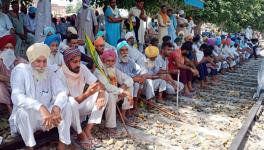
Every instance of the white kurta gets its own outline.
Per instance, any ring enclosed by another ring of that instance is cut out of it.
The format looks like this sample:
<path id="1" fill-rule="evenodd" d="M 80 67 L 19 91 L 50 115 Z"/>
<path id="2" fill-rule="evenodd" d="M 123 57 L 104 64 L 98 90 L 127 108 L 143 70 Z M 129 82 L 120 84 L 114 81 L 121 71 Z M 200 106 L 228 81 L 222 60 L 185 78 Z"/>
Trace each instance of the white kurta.
<path id="1" fill-rule="evenodd" d="M 24 141 L 26 146 L 33 147 L 36 143 L 34 137 L 34 132 L 38 130 L 44 130 L 43 125 L 43 121 L 39 110 L 42 105 L 46 107 L 51 111 L 52 107 L 56 106 L 60 107 L 62 120 L 58 127 L 59 133 L 59 137 L 60 141 L 66 144 L 71 144 L 70 135 L 71 116 L 72 114 L 68 100 L 66 89 L 62 84 L 53 71 L 49 67 L 47 70 L 47 76 L 43 80 L 37 81 L 32 72 L 32 68 L 30 64 L 18 64 L 13 70 L 11 76 L 11 81 L 12 93 L 11 97 L 14 105 L 12 113 L 9 119 L 11 131 L 11 135 L 17 135 L 15 134 L 20 133 Z"/>
<path id="2" fill-rule="evenodd" d="M 63 56 L 60 52 L 58 52 L 54 55 L 55 54 L 50 54 L 48 61 L 48 64 L 51 65 L 55 65 L 55 64 L 60 66 L 64 63 Z"/>
<path id="3" fill-rule="evenodd" d="M 138 32 L 138 39 L 140 44 L 144 44 L 145 40 L 144 41 L 146 29 L 145 24 L 146 22 L 141 19 L 140 18 L 141 10 L 136 7 L 132 7 L 130 10 L 130 14 L 132 14 L 140 19 L 140 24 Z M 145 12 L 144 10 L 144 15 L 146 15 Z"/>
<path id="4" fill-rule="evenodd" d="M 106 90 L 109 94 L 109 99 L 108 103 L 106 107 L 106 113 L 105 111 L 106 117 L 106 124 L 105 126 L 109 128 L 115 128 L 116 126 L 116 105 L 119 100 L 118 97 L 119 94 L 121 94 L 122 90 L 123 89 L 119 88 L 118 87 L 111 84 L 104 75 L 103 76 L 97 68 L 94 73 L 95 75 L 104 86 L 105 86 Z M 131 94 L 133 93 L 133 83 L 134 85 L 132 78 L 127 75 L 119 70 L 117 68 L 116 71 L 116 75 L 118 84 L 125 84 L 128 88 Z M 133 105 L 129 105 L 129 103 L 127 99 L 125 97 L 122 107 L 123 110 L 127 110 L 133 108 Z"/>
<path id="5" fill-rule="evenodd" d="M 87 67 L 81 64 L 80 73 L 76 74 L 70 71 L 66 65 L 63 65 L 62 67 L 57 73 L 59 77 L 62 81 L 64 85 L 64 86 L 68 87 L 68 92 L 70 95 L 70 102 L 72 107 L 73 115 L 72 122 L 73 120 L 72 125 L 75 130 L 79 135 L 82 131 L 81 125 L 81 121 L 85 120 L 87 115 L 89 115 L 89 119 L 88 124 L 100 124 L 104 110 L 105 106 L 103 109 L 99 110 L 96 105 L 97 98 L 99 93 L 97 92 L 90 96 L 82 102 L 78 103 L 74 98 L 80 95 L 84 92 L 84 88 L 86 84 L 90 85 L 96 82 L 97 78 L 93 75 Z M 106 93 L 105 100 L 107 104 L 108 98 L 108 94 Z"/>

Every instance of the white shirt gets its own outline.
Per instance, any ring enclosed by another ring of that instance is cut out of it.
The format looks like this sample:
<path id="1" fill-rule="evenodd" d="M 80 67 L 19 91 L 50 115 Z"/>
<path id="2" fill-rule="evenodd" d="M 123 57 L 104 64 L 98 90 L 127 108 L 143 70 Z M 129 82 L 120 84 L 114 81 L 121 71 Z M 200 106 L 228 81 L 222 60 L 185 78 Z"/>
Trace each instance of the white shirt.
<path id="1" fill-rule="evenodd" d="M 14 103 L 14 111 L 18 108 L 30 109 L 34 109 L 38 111 L 41 105 L 43 105 L 47 107 L 49 107 L 54 104 L 55 105 L 59 106 L 61 109 L 65 106 L 65 102 L 67 102 L 67 95 L 65 87 L 62 84 L 55 74 L 55 73 L 51 67 L 47 67 L 47 75 L 43 80 L 37 81 L 37 79 L 33 76 L 33 72 L 32 68 L 30 64 L 18 64 L 13 70 L 11 74 L 11 80 L 12 94 L 11 94 L 13 105 Z"/>
<path id="2" fill-rule="evenodd" d="M 58 75 L 59 77 L 62 81 L 65 87 L 66 86 L 68 89 L 68 91 L 71 96 L 76 97 L 82 94 L 84 90 L 84 88 L 86 84 L 90 85 L 96 82 L 97 80 L 97 79 L 91 72 L 87 67 L 82 64 L 80 66 L 80 71 L 78 74 L 71 72 L 65 64 L 63 64 L 61 68 L 58 72 Z"/>
<path id="3" fill-rule="evenodd" d="M 203 59 L 204 55 L 204 52 L 200 50 L 197 44 L 193 44 L 193 47 L 192 47 L 194 51 L 195 49 L 196 55 L 197 62 L 199 62 Z"/>

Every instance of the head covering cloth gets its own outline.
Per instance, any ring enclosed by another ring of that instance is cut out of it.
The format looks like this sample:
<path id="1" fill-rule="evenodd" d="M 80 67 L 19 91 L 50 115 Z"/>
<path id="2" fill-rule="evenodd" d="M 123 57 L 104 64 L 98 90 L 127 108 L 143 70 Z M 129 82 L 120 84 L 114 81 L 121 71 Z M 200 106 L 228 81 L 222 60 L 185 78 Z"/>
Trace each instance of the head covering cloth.
<path id="1" fill-rule="evenodd" d="M 36 43 L 32 45 L 27 49 L 26 54 L 30 63 L 34 62 L 37 59 L 41 56 L 45 56 L 43 57 L 48 58 L 50 54 L 50 50 L 51 51 L 49 47 L 45 44 L 41 43 Z"/>

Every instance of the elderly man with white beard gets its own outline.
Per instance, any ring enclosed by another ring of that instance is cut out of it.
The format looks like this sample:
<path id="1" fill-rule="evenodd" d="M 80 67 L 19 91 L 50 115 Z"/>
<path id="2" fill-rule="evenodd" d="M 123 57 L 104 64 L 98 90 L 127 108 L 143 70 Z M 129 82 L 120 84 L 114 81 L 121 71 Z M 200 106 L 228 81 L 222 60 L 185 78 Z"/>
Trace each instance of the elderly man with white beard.
<path id="1" fill-rule="evenodd" d="M 88 149 L 95 147 L 101 147 L 101 142 L 93 136 L 91 132 L 95 124 L 100 124 L 102 117 L 104 109 L 108 99 L 108 95 L 105 91 L 103 86 L 85 65 L 81 64 L 81 51 L 77 48 L 68 48 L 63 52 L 63 57 L 65 64 L 62 65 L 62 69 L 58 73 L 59 77 L 63 82 L 66 87 L 68 87 L 68 92 L 70 96 L 69 100 L 72 106 L 73 116 L 72 120 L 73 120 L 72 125 L 75 131 L 77 132 L 78 136 L 79 143 L 83 148 Z M 83 132 L 81 126 L 81 121 L 85 121 L 87 115 L 89 115 L 89 120 Z M 88 85 L 88 89 L 84 88 Z"/>
<path id="2" fill-rule="evenodd" d="M 105 86 L 106 90 L 109 94 L 109 100 L 105 110 L 106 118 L 106 122 L 105 126 L 107 129 L 110 137 L 116 137 L 117 133 L 115 129 L 116 127 L 116 112 L 117 102 L 121 100 L 123 100 L 122 111 L 122 117 L 123 115 L 125 121 L 127 121 L 126 114 L 126 110 L 132 109 L 133 107 L 133 99 L 132 95 L 133 91 L 133 82 L 132 78 L 127 75 L 116 68 L 115 63 L 116 65 L 116 52 L 112 50 L 107 50 L 109 51 L 104 51 L 102 55 L 100 55 L 101 58 L 104 66 L 103 66 L 105 74 L 101 73 L 97 68 L 94 73 L 102 84 Z"/>
<path id="3" fill-rule="evenodd" d="M 10 126 L 11 130 L 11 135 L 15 135 L 19 133 L 28 149 L 32 149 L 36 144 L 34 136 L 34 132 L 38 130 L 47 131 L 54 127 L 58 127 L 59 136 L 59 140 L 58 149 L 60 150 L 65 149 L 65 144 L 71 144 L 70 133 L 70 128 L 72 120 L 72 115 L 71 106 L 68 100 L 67 92 L 65 88 L 50 67 L 47 67 L 47 59 L 50 54 L 50 48 L 44 44 L 39 43 L 35 43 L 27 49 L 26 53 L 30 64 L 20 64 L 16 66 L 13 70 L 11 74 L 11 82 L 12 92 L 11 96 L 14 107 L 11 115 L 9 119 Z"/>
<path id="4" fill-rule="evenodd" d="M 133 61 L 129 56 L 128 51 L 129 46 L 127 42 L 125 41 L 121 41 L 123 42 L 118 43 L 117 47 L 118 53 L 118 58 L 116 67 L 121 71 L 124 73 L 125 73 L 133 79 L 134 83 L 134 89 L 133 93 L 134 105 L 135 110 L 137 110 L 138 93 L 141 86 L 145 81 L 145 76 L 140 74 L 142 73 L 142 71 L 140 66 Z"/>
<path id="5" fill-rule="evenodd" d="M 147 75 L 147 79 L 144 85 L 144 93 L 146 97 L 147 100 L 150 100 L 155 97 L 155 91 L 158 91 L 159 94 L 157 99 L 159 100 L 157 101 L 162 101 L 162 95 L 166 90 L 166 81 L 162 79 L 164 78 L 158 74 L 158 73 L 160 69 L 160 65 L 158 61 L 154 61 L 158 58 L 159 54 L 159 50 L 157 47 L 153 46 L 150 46 L 145 49 L 145 54 L 147 58 L 147 60 L 145 64 L 148 71 Z"/>

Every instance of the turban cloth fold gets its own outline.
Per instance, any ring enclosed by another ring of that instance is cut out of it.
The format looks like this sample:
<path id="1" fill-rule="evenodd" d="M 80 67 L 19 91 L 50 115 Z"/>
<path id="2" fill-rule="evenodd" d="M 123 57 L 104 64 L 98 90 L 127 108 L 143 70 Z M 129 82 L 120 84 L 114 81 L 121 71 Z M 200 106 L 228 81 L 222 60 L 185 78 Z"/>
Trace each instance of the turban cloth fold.
<path id="1" fill-rule="evenodd" d="M 116 53 L 114 50 L 106 50 L 108 51 L 104 51 L 103 53 L 100 57 L 104 63 L 108 57 L 109 59 L 110 57 L 115 59 L 116 61 L 116 56 L 117 58 Z"/>
<path id="2" fill-rule="evenodd" d="M 32 45 L 27 49 L 26 53 L 29 61 L 31 63 L 33 62 L 41 56 L 45 56 L 43 57 L 48 58 L 50 54 L 50 49 L 46 44 L 40 43 L 36 43 Z"/>
<path id="3" fill-rule="evenodd" d="M 94 42 L 94 45 L 97 46 L 104 44 L 105 41 L 104 40 L 102 37 L 97 38 Z"/>
<path id="4" fill-rule="evenodd" d="M 10 35 L 6 35 L 1 38 L 0 39 L 0 49 L 3 49 L 6 44 L 11 43 L 15 48 L 16 44 L 16 38 L 14 36 Z"/>
<path id="5" fill-rule="evenodd" d="M 128 32 L 125 36 L 126 41 L 127 40 L 132 37 L 135 38 L 134 34 L 132 32 Z"/>
<path id="6" fill-rule="evenodd" d="M 65 63 L 67 64 L 73 59 L 76 57 L 79 57 L 77 56 L 81 57 L 81 53 L 79 49 L 77 48 L 70 48 L 66 49 L 63 53 L 63 58 Z"/>
<path id="7" fill-rule="evenodd" d="M 44 32 L 43 30 L 45 36 L 47 36 L 49 32 L 52 32 L 50 33 L 55 34 L 55 29 L 53 27 L 49 26 L 48 26 L 44 28 Z"/>
<path id="8" fill-rule="evenodd" d="M 54 42 L 56 42 L 58 45 L 60 42 L 60 36 L 56 34 L 46 37 L 45 42 L 44 40 L 44 44 L 48 45 L 50 48 L 50 45 Z"/>
<path id="9" fill-rule="evenodd" d="M 153 58 L 158 56 L 159 54 L 159 49 L 155 46 L 149 46 L 145 49 L 145 53 L 148 58 Z"/>
<path id="10" fill-rule="evenodd" d="M 95 39 L 100 38 L 98 37 L 103 37 L 104 36 L 104 32 L 103 31 L 99 31 L 96 35 Z"/>
<path id="11" fill-rule="evenodd" d="M 129 45 L 128 45 L 127 41 L 123 41 L 117 44 L 117 51 L 118 51 L 124 47 L 127 47 L 127 49 Z"/>
<path id="12" fill-rule="evenodd" d="M 78 34 L 76 29 L 73 27 L 68 27 L 67 31 L 73 34 L 77 35 Z"/>

